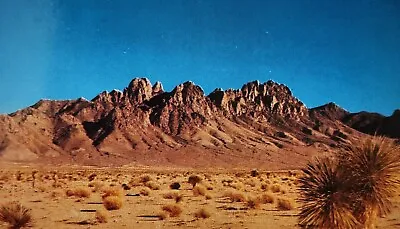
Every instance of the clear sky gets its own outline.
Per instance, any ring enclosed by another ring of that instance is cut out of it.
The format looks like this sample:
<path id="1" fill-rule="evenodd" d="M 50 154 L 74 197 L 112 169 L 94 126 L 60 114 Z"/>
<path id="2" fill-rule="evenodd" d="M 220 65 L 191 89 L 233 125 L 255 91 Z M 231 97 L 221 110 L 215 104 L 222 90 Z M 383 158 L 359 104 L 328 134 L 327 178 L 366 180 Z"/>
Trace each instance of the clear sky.
<path id="1" fill-rule="evenodd" d="M 332 101 L 352 112 L 364 110 L 390 115 L 394 109 L 400 108 L 400 1 L 396 0 L 218 0 L 59 0 L 0 0 L 0 113 L 8 113 L 32 104 L 42 98 L 57 99 L 74 99 L 82 96 L 90 99 L 103 90 L 122 89 L 135 77 L 148 77 L 152 83 L 160 80 L 168 91 L 178 84 L 190 80 L 201 86 L 208 95 L 214 88 L 239 88 L 248 81 L 257 80 L 263 82 L 270 79 L 288 85 L 296 96 L 310 108 Z"/>

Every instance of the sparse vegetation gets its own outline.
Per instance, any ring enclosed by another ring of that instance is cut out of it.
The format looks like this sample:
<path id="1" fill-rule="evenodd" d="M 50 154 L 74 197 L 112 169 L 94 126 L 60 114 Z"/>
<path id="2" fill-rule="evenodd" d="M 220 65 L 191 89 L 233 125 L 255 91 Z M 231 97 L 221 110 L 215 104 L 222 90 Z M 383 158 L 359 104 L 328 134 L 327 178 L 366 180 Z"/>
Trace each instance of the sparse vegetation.
<path id="1" fill-rule="evenodd" d="M 108 221 L 109 216 L 108 215 L 107 211 L 106 211 L 103 209 L 99 209 L 97 210 L 96 211 L 95 217 L 97 221 L 97 222 L 102 223 L 107 223 Z"/>
<path id="2" fill-rule="evenodd" d="M 170 217 L 176 217 L 181 216 L 179 215 L 183 212 L 182 211 L 181 207 L 177 204 L 168 204 L 170 205 L 166 205 L 162 206 L 162 210 L 168 213 Z"/>
<path id="3" fill-rule="evenodd" d="M 169 185 L 170 189 L 178 190 L 181 186 L 179 182 L 173 182 L 170 186 Z"/>
<path id="4" fill-rule="evenodd" d="M 201 185 L 198 185 L 194 187 L 193 190 L 193 195 L 196 196 L 205 196 L 207 191 L 206 192 L 206 188 L 205 187 Z"/>
<path id="5" fill-rule="evenodd" d="M 104 207 L 108 210 L 117 210 L 121 208 L 123 204 L 122 197 L 118 196 L 108 196 L 103 199 L 103 203 Z"/>
<path id="6" fill-rule="evenodd" d="M 280 210 L 293 210 L 294 208 L 294 201 L 290 199 L 286 198 L 278 198 L 277 201 L 277 208 Z"/>
<path id="7" fill-rule="evenodd" d="M 312 226 L 320 228 L 353 228 L 357 227 L 368 228 L 373 228 L 378 215 L 386 214 L 390 209 L 391 205 L 390 198 L 394 196 L 399 183 L 398 176 L 400 173 L 400 152 L 399 147 L 390 142 L 388 139 L 374 137 L 369 139 L 360 147 L 353 148 L 352 152 L 343 152 L 337 160 L 327 159 L 320 159 L 313 163 L 309 163 L 303 171 L 304 175 L 299 179 L 301 196 L 300 201 L 303 204 L 299 216 L 299 224 L 306 226 Z"/>
<path id="8" fill-rule="evenodd" d="M 33 221 L 30 208 L 28 209 L 17 202 L 10 202 L 0 206 L 0 221 L 9 224 L 10 228 L 11 229 L 18 229 L 20 228 L 32 226 Z"/>
<path id="9" fill-rule="evenodd" d="M 90 197 L 91 193 L 91 190 L 85 187 L 78 187 L 73 189 L 69 189 L 66 191 L 66 195 L 69 197 L 73 196 L 76 197 L 82 198 L 86 198 Z"/>
<path id="10" fill-rule="evenodd" d="M 193 189 L 196 185 L 197 184 L 201 182 L 202 180 L 202 178 L 197 175 L 191 175 L 188 179 L 188 183 L 190 183 L 193 187 Z"/>
<path id="11" fill-rule="evenodd" d="M 203 219 L 211 217 L 211 213 L 210 210 L 203 208 L 200 209 L 194 213 L 195 217 L 198 218 L 203 218 Z"/>

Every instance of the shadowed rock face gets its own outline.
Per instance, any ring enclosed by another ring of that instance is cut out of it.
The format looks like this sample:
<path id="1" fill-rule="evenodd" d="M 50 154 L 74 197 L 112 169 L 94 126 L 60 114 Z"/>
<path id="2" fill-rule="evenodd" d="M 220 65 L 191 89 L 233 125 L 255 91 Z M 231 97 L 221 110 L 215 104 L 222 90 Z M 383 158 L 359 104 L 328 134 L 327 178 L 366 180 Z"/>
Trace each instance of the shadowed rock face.
<path id="1" fill-rule="evenodd" d="M 308 110 L 303 103 L 294 97 L 287 86 L 270 81 L 263 83 L 255 81 L 244 84 L 241 89 L 215 90 L 206 97 L 200 87 L 191 82 L 186 82 L 177 86 L 170 92 L 165 92 L 160 81 L 152 85 L 147 78 L 134 78 L 123 91 L 115 90 L 110 92 L 104 91 L 90 101 L 83 99 L 61 101 L 41 100 L 33 106 L 20 110 L 9 115 L 0 115 L 0 160 L 19 161 L 33 161 L 45 163 L 65 163 L 98 165 L 127 164 L 132 163 L 148 165 L 247 167 L 284 168 L 298 167 L 312 156 L 343 150 L 350 144 L 356 144 L 363 135 L 353 129 L 372 134 L 376 132 L 393 137 L 399 137 L 400 110 L 396 111 L 389 117 L 364 112 L 352 114 L 332 103 Z"/>

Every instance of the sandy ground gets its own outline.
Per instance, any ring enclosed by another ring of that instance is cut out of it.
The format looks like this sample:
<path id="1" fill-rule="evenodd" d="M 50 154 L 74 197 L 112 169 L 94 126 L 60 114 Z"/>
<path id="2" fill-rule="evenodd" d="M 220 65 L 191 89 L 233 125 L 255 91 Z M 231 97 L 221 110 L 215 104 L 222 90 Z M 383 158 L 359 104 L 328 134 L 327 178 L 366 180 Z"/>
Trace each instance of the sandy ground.
<path id="1" fill-rule="evenodd" d="M 84 167 L 55 168 L 7 167 L 0 168 L 0 205 L 9 201 L 18 201 L 23 205 L 31 209 L 34 220 L 34 228 L 182 228 L 300 228 L 297 224 L 297 217 L 299 204 L 294 201 L 298 198 L 296 182 L 299 171 L 290 171 L 272 172 L 260 171 L 260 176 L 252 177 L 249 171 L 210 171 L 176 170 L 169 168 L 148 169 L 150 168 L 136 169 L 125 168 L 115 169 L 105 168 L 99 169 Z M 122 196 L 123 206 L 117 210 L 107 211 L 102 204 L 102 190 L 109 189 L 110 186 L 120 188 L 123 183 L 131 186 L 131 190 L 122 190 Z M 400 228 L 400 196 L 394 198 L 394 207 L 391 214 L 378 220 L 378 228 Z M 162 207 L 166 205 L 175 204 L 175 200 L 164 198 L 165 193 L 177 193 L 183 197 L 177 205 L 182 209 L 182 213 L 176 217 L 168 217 L 162 220 L 157 217 L 163 212 Z M 275 198 L 274 203 L 261 204 L 253 208 L 246 202 L 232 202 L 227 193 L 238 193 L 249 200 L 267 193 Z M 187 182 L 189 176 L 195 174 L 202 178 L 200 186 L 205 193 L 196 196 L 192 189 L 192 185 Z M 66 195 L 67 190 L 75 190 L 79 188 L 89 191 L 90 196 L 86 198 L 75 197 Z M 277 207 L 277 198 L 284 198 L 289 199 L 293 209 L 283 210 Z M 98 222 L 95 211 L 103 208 L 106 213 L 107 223 Z M 207 218 L 199 218 L 194 215 L 199 209 L 203 209 L 211 215 Z M 179 190 L 170 190 L 169 185 L 173 182 L 178 182 L 182 185 Z M 33 188 L 32 170 L 38 170 Z M 91 181 L 87 178 L 92 174 L 96 174 L 95 180 Z M 144 176 L 150 177 L 151 181 L 147 182 L 142 182 Z M 143 190 L 147 190 L 150 195 L 139 194 Z M 7 228 L 6 224 L 0 224 L 0 228 Z M 145 189 L 147 185 L 155 190 Z M 96 185 L 102 187 L 95 191 Z M 95 187 L 88 187 L 91 182 Z M 280 190 L 272 190 L 278 186 Z"/>

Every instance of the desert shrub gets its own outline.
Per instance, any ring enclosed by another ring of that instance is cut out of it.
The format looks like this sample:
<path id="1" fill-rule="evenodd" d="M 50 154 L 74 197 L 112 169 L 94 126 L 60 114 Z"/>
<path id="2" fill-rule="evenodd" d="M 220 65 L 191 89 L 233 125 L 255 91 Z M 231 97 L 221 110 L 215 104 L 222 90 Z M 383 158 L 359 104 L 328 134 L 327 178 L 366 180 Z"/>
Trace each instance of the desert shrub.
<path id="1" fill-rule="evenodd" d="M 267 183 L 263 182 L 263 184 L 262 182 L 260 186 L 261 190 L 266 191 L 268 190 L 269 186 Z"/>
<path id="2" fill-rule="evenodd" d="M 88 178 L 89 182 L 93 181 L 97 176 L 97 174 L 96 173 L 92 173 L 92 174 L 88 176 Z"/>
<path id="3" fill-rule="evenodd" d="M 141 189 L 139 193 L 141 194 L 139 195 L 145 196 L 149 196 L 151 192 L 151 189 L 147 187 L 145 187 Z"/>
<path id="4" fill-rule="evenodd" d="M 13 229 L 19 229 L 19 228 L 31 226 L 33 221 L 30 208 L 28 209 L 17 202 L 10 202 L 0 206 L 0 221 L 9 224 L 10 228 Z"/>
<path id="5" fill-rule="evenodd" d="M 258 197 L 258 198 L 260 202 L 260 203 L 265 204 L 269 203 L 273 203 L 275 202 L 275 198 L 273 194 L 268 192 L 267 192 L 265 193 L 264 193 Z"/>
<path id="6" fill-rule="evenodd" d="M 202 180 L 202 178 L 197 175 L 191 175 L 188 179 L 188 183 L 192 184 L 193 188 L 197 185 L 196 184 L 200 183 Z"/>
<path id="7" fill-rule="evenodd" d="M 231 201 L 232 202 L 245 202 L 246 200 L 246 199 L 245 195 L 241 192 L 233 190 L 232 191 L 228 191 L 224 193 L 223 197 L 228 197 Z"/>
<path id="8" fill-rule="evenodd" d="M 124 183 L 120 186 L 125 190 L 129 190 L 132 188 L 130 186 Z"/>
<path id="9" fill-rule="evenodd" d="M 102 223 L 107 223 L 108 221 L 109 216 L 108 215 L 107 211 L 106 211 L 103 209 L 100 209 L 96 210 L 96 212 L 95 217 L 97 222 Z"/>
<path id="10" fill-rule="evenodd" d="M 306 226 L 310 226 L 330 228 L 351 228 L 356 227 L 369 228 L 373 228 L 378 215 L 384 215 L 390 210 L 391 206 L 390 198 L 395 194 L 399 184 L 398 175 L 400 172 L 400 151 L 399 146 L 395 145 L 390 141 L 386 139 L 378 137 L 369 138 L 359 147 L 353 147 L 350 151 L 342 152 L 339 156 L 337 164 L 328 159 L 320 159 L 313 163 L 309 163 L 303 171 L 303 175 L 299 180 L 301 197 L 300 202 L 303 204 L 299 216 L 299 223 Z"/>
<path id="11" fill-rule="evenodd" d="M 193 195 L 196 196 L 205 196 L 206 192 L 206 188 L 204 186 L 198 185 L 194 187 L 193 190 Z"/>
<path id="12" fill-rule="evenodd" d="M 247 198 L 246 206 L 251 209 L 258 209 L 260 207 L 260 203 L 261 203 L 259 198 L 252 197 L 248 197 L 250 198 Z"/>
<path id="13" fill-rule="evenodd" d="M 73 196 L 76 197 L 82 198 L 86 198 L 90 197 L 91 193 L 91 190 L 85 187 L 78 187 L 73 189 L 69 189 L 66 191 L 66 195 L 69 197 Z"/>
<path id="14" fill-rule="evenodd" d="M 381 137 L 367 138 L 360 147 L 354 147 L 352 152 L 343 152 L 340 158 L 340 167 L 348 177 L 349 183 L 348 187 L 352 197 L 353 203 L 353 214 L 358 220 L 360 224 L 367 228 L 373 228 L 376 220 L 377 216 L 389 213 L 392 207 L 391 199 L 396 193 L 399 187 L 400 161 L 400 147 L 390 140 Z"/>
<path id="15" fill-rule="evenodd" d="M 169 188 L 170 186 L 170 189 L 178 190 L 181 186 L 179 182 L 172 182 L 174 183 L 170 184 Z"/>
<path id="16" fill-rule="evenodd" d="M 290 210 L 294 209 L 294 201 L 290 199 L 286 198 L 278 198 L 277 201 L 277 208 L 280 210 Z"/>
<path id="17" fill-rule="evenodd" d="M 162 210 L 168 213 L 170 217 L 178 217 L 182 212 L 182 211 L 181 207 L 177 204 L 168 204 L 170 205 L 166 205 L 162 206 Z"/>
<path id="18" fill-rule="evenodd" d="M 212 199 L 212 195 L 208 194 L 205 195 L 206 200 L 208 200 Z"/>
<path id="19" fill-rule="evenodd" d="M 121 208 L 123 204 L 122 197 L 120 196 L 108 196 L 103 199 L 103 203 L 104 207 L 108 210 L 117 210 Z"/>
<path id="20" fill-rule="evenodd" d="M 194 216 L 197 218 L 204 218 L 202 219 L 209 218 L 211 215 L 211 211 L 207 209 L 203 208 L 200 209 L 194 213 Z"/>
<path id="21" fill-rule="evenodd" d="M 92 188 L 92 192 L 97 192 L 101 190 L 104 186 L 104 183 L 96 181 L 92 181 L 94 182 L 90 182 L 87 186 Z"/>
<path id="22" fill-rule="evenodd" d="M 160 185 L 156 182 L 150 181 L 146 183 L 145 182 L 145 186 L 153 190 L 158 190 L 160 189 Z"/>
<path id="23" fill-rule="evenodd" d="M 258 170 L 254 169 L 253 170 L 252 169 L 250 173 L 252 177 L 256 177 L 260 175 L 259 174 Z"/>
<path id="24" fill-rule="evenodd" d="M 140 182 L 142 183 L 146 183 L 150 181 L 152 181 L 152 179 L 150 175 L 142 175 L 140 178 Z"/>
<path id="25" fill-rule="evenodd" d="M 167 192 L 169 193 L 164 193 L 163 196 L 163 198 L 168 199 L 174 199 L 177 204 L 179 202 L 182 201 L 183 197 L 183 195 L 177 192 Z"/>
<path id="26" fill-rule="evenodd" d="M 274 184 L 270 186 L 270 190 L 274 193 L 277 193 L 281 191 L 281 186 L 278 184 Z"/>
<path id="27" fill-rule="evenodd" d="M 157 214 L 157 216 L 159 220 L 163 220 L 167 218 L 168 216 L 169 215 L 165 212 L 159 212 L 161 213 Z"/>
<path id="28" fill-rule="evenodd" d="M 113 196 L 122 197 L 123 195 L 123 190 L 121 188 L 117 187 L 107 187 L 102 190 L 102 197 L 103 199 L 109 196 Z"/>

